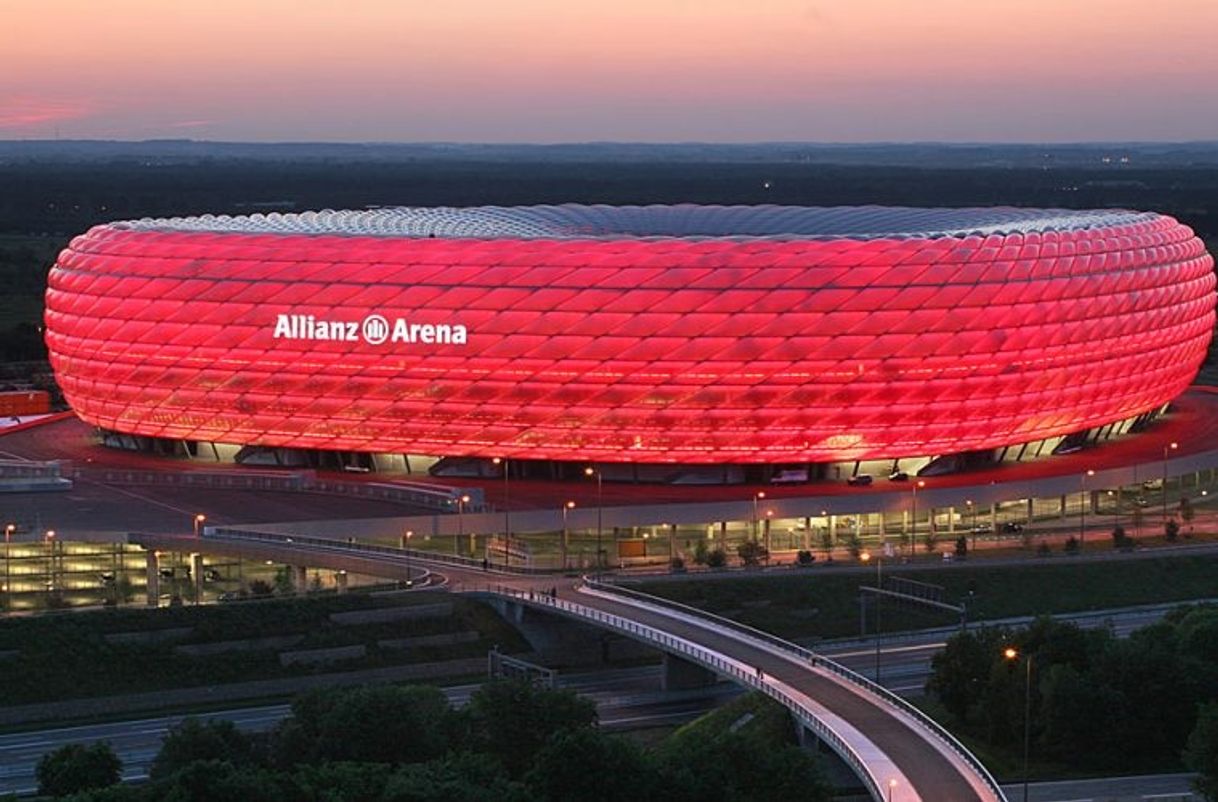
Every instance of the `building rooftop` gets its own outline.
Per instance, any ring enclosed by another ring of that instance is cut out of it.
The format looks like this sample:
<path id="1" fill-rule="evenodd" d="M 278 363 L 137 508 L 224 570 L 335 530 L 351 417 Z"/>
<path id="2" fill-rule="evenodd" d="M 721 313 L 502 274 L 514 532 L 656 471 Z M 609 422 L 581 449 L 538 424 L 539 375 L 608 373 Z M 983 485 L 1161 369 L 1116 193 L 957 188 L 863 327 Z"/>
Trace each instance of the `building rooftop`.
<path id="1" fill-rule="evenodd" d="M 999 207 L 981 208 L 919 208 L 874 206 L 842 207 L 671 205 L 633 206 L 581 205 L 568 204 L 512 207 L 398 207 L 363 210 L 204 216 L 129 221 L 112 224 L 113 228 L 144 231 L 472 239 L 642 239 L 647 238 L 796 240 L 959 237 L 1073 231 L 1122 226 L 1153 221 L 1158 214 L 1123 210 L 1078 210 Z"/>

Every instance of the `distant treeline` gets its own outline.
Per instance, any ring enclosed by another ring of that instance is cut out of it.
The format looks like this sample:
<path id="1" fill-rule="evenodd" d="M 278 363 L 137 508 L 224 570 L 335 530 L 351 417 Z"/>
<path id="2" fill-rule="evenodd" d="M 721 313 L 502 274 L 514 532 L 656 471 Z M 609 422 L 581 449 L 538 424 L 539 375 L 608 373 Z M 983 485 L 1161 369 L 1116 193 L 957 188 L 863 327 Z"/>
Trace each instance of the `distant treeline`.
<path id="1" fill-rule="evenodd" d="M 1208 238 L 1218 238 L 1218 165 L 1152 169 L 1133 166 L 1061 167 L 1051 160 L 1036 168 L 859 166 L 798 161 L 740 162 L 635 161 L 627 162 L 404 160 L 399 162 L 229 159 L 162 160 L 134 157 L 104 162 L 0 162 L 0 233 L 69 237 L 99 222 L 137 217 L 351 208 L 381 205 L 496 205 L 568 203 L 647 204 L 659 203 L 842 205 L 871 204 L 929 206 L 1005 205 L 1080 208 L 1113 207 L 1160 211 L 1177 217 Z"/>

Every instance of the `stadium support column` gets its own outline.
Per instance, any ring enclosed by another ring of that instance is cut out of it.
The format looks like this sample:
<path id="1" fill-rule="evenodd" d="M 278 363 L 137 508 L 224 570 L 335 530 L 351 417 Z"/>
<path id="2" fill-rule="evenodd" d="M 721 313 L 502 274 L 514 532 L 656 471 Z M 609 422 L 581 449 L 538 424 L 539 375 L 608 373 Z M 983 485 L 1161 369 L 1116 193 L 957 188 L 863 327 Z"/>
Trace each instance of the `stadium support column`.
<path id="1" fill-rule="evenodd" d="M 337 593 L 342 594 L 346 593 L 348 589 L 348 575 L 345 570 L 341 570 L 335 573 L 335 583 Z"/>
<path id="2" fill-rule="evenodd" d="M 990 525 L 991 533 L 996 533 L 998 530 L 997 516 L 998 516 L 998 502 L 992 502 L 990 506 Z"/>
<path id="3" fill-rule="evenodd" d="M 811 516 L 804 516 L 804 526 L 802 542 L 802 546 L 805 551 L 810 551 L 812 547 L 811 538 L 811 533 L 812 527 L 811 520 L 812 520 Z"/>
<path id="4" fill-rule="evenodd" d="M 1063 520 L 1065 520 L 1067 516 L 1067 498 L 1065 494 L 1060 496 L 1059 510 L 1060 514 L 1059 517 Z"/>
<path id="5" fill-rule="evenodd" d="M 159 602 L 159 556 L 157 552 L 151 550 L 146 552 L 146 584 L 147 606 L 152 607 L 158 606 Z"/>
<path id="6" fill-rule="evenodd" d="M 191 569 L 191 577 L 193 582 L 194 598 L 194 604 L 198 605 L 201 600 L 203 585 L 203 574 L 204 570 L 203 559 L 203 555 L 199 553 L 190 553 Z"/>
<path id="7" fill-rule="evenodd" d="M 291 566 L 293 591 L 298 595 L 304 595 L 307 591 L 307 566 Z"/>

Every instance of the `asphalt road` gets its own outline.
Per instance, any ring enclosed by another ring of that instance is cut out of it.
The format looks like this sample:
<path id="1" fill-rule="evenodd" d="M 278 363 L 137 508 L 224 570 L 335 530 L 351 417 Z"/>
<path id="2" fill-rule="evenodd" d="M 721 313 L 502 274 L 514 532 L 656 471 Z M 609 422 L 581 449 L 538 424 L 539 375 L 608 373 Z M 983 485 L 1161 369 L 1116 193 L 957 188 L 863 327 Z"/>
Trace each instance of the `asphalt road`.
<path id="1" fill-rule="evenodd" d="M 559 677 L 560 686 L 574 690 L 596 702 L 601 726 L 610 730 L 623 730 L 684 723 L 698 717 L 741 691 L 729 682 L 691 691 L 659 691 L 660 668 L 653 666 L 588 674 L 575 674 Z M 32 793 L 36 788 L 35 770 L 41 755 L 70 743 L 109 742 L 123 762 L 123 779 L 132 780 L 145 778 L 166 732 L 183 719 L 183 714 L 135 720 L 34 731 L 0 736 L 0 793 Z M 290 713 L 290 705 L 280 704 L 209 712 L 198 717 L 232 720 L 242 731 L 253 732 L 270 730 Z M 442 689 L 454 705 L 464 705 L 479 685 L 469 684 Z"/>

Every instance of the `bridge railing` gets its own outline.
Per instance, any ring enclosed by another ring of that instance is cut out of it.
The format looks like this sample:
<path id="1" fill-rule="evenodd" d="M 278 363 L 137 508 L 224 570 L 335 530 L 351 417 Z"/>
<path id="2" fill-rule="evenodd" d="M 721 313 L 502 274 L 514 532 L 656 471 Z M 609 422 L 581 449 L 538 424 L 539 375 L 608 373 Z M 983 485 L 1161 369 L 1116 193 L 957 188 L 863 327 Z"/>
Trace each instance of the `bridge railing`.
<path id="1" fill-rule="evenodd" d="M 739 633 L 802 659 L 837 676 L 866 691 L 912 718 L 921 726 L 936 737 L 961 759 L 981 778 L 998 800 L 1005 802 L 1006 798 L 998 782 L 980 760 L 940 724 L 920 709 L 892 691 L 839 663 L 811 650 L 745 624 L 690 606 L 639 591 L 584 577 L 585 586 L 643 604 L 677 611 Z"/>
<path id="2" fill-rule="evenodd" d="M 425 551 L 333 538 L 267 532 L 219 527 L 207 527 L 202 531 L 205 538 L 246 540 L 281 545 L 304 546 L 353 553 L 392 557 L 396 559 L 409 559 L 452 565 L 471 570 L 482 570 L 492 568 L 497 572 L 527 575 L 553 573 L 548 570 L 521 566 L 485 565 L 479 559 L 431 551 Z"/>
<path id="3" fill-rule="evenodd" d="M 876 776 L 877 755 L 861 755 L 854 744 L 826 722 L 804 701 L 788 693 L 775 683 L 768 682 L 749 666 L 679 637 L 629 619 L 542 593 L 489 584 L 484 591 L 524 602 L 561 611 L 578 618 L 588 619 L 624 633 L 658 645 L 671 652 L 677 653 L 741 684 L 761 691 L 792 711 L 802 724 L 836 752 L 855 772 L 875 800 L 885 799 L 880 778 Z"/>

